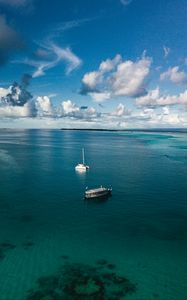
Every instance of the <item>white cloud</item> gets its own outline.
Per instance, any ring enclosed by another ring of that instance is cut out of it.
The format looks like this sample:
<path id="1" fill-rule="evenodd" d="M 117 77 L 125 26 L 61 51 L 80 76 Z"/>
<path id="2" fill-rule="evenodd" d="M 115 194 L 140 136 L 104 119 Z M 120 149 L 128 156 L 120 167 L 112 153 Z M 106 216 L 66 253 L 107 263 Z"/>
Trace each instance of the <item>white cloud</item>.
<path id="1" fill-rule="evenodd" d="M 87 73 L 83 76 L 82 83 L 82 87 L 81 94 L 90 94 L 93 99 L 98 102 L 117 96 L 128 96 L 133 97 L 142 95 L 146 93 L 145 86 L 145 80 L 149 74 L 152 60 L 150 58 L 143 56 L 138 60 L 134 62 L 129 60 L 123 61 L 121 56 L 118 53 L 113 60 L 108 59 L 105 61 L 101 62 L 98 70 Z"/>
<path id="2" fill-rule="evenodd" d="M 178 84 L 183 83 L 187 83 L 187 73 L 183 72 L 185 71 L 180 71 L 179 66 L 174 66 L 176 67 L 170 68 L 165 72 L 160 75 L 160 80 L 169 80 L 174 83 Z"/>
<path id="3" fill-rule="evenodd" d="M 115 59 L 108 59 L 100 63 L 99 69 L 98 71 L 94 71 L 87 73 L 83 76 L 82 82 L 88 89 L 89 90 L 95 90 L 99 84 L 101 84 L 104 78 L 104 75 L 109 72 L 114 70 L 118 64 L 122 61 L 122 59 L 121 55 L 117 54 L 114 58 Z"/>
<path id="4" fill-rule="evenodd" d="M 155 104 L 160 95 L 160 91 L 158 87 L 157 88 L 148 92 L 147 95 L 140 97 L 136 100 L 136 104 L 139 106 L 151 106 Z"/>
<path id="5" fill-rule="evenodd" d="M 66 100 L 68 101 L 63 101 L 61 104 L 61 109 L 62 107 L 61 114 L 66 116 L 67 115 L 75 116 L 78 112 L 79 115 L 80 109 L 74 102 L 73 104 L 71 100 Z"/>
<path id="6" fill-rule="evenodd" d="M 32 98 L 32 96 L 25 88 L 25 86 L 22 86 L 16 83 L 15 83 L 7 88 L 0 88 L 0 116 L 6 118 L 18 118 L 35 117 L 36 115 L 35 104 Z"/>
<path id="7" fill-rule="evenodd" d="M 117 107 L 116 109 L 111 115 L 115 116 L 120 117 L 127 115 L 131 114 L 129 113 L 131 112 L 127 109 L 126 108 L 121 102 Z"/>
<path id="8" fill-rule="evenodd" d="M 36 101 L 35 105 L 36 103 L 36 108 L 39 116 L 49 116 L 53 117 L 54 115 L 54 111 L 50 98 L 47 96 L 40 96 L 38 97 L 37 97 Z"/>
<path id="9" fill-rule="evenodd" d="M 10 88 L 6 88 L 8 89 L 0 87 L 0 100 L 2 97 L 6 97 L 10 91 Z"/>
<path id="10" fill-rule="evenodd" d="M 95 108 L 86 106 L 79 107 L 76 103 L 74 103 L 70 100 L 62 101 L 61 103 L 54 106 L 51 99 L 57 94 L 53 94 L 50 96 L 40 96 L 33 98 L 31 94 L 26 90 L 26 85 L 20 85 L 16 83 L 7 88 L 0 87 L 0 116 L 3 118 L 27 118 L 31 117 L 36 119 L 39 118 L 49 118 L 54 119 L 63 118 L 67 118 L 91 120 L 100 116 L 100 115 Z M 25 80 L 22 84 L 27 83 Z"/>
<path id="11" fill-rule="evenodd" d="M 0 116 L 4 118 L 24 118 L 33 117 L 33 111 L 35 111 L 32 100 L 23 106 L 14 106 L 8 105 L 4 106 L 0 106 Z"/>
<path id="12" fill-rule="evenodd" d="M 140 110 L 129 111 L 121 102 L 113 112 L 98 113 L 94 108 L 82 109 L 70 100 L 63 101 L 60 106 L 53 107 L 53 116 L 48 113 L 52 109 L 46 97 L 46 101 L 44 106 L 42 101 L 43 114 L 39 114 L 34 118 L 29 118 L 29 108 L 27 111 L 28 103 L 23 107 L 8 107 L 4 108 L 0 107 L 0 114 L 2 122 L 1 122 L 0 126 L 30 128 L 60 128 L 64 127 L 69 128 L 108 128 L 112 129 L 135 128 L 140 128 L 185 127 L 187 126 L 187 111 L 176 111 L 172 106 L 171 108 L 167 106 L 151 108 L 144 108 Z"/>
<path id="13" fill-rule="evenodd" d="M 169 107 L 168 108 L 167 106 L 162 108 L 163 110 L 163 114 L 165 115 L 169 115 L 170 111 Z"/>
<path id="14" fill-rule="evenodd" d="M 96 88 L 96 86 L 102 82 L 102 73 L 95 71 L 89 73 L 86 73 L 84 76 L 82 80 L 82 83 L 86 86 L 91 90 Z"/>
<path id="15" fill-rule="evenodd" d="M 70 100 L 65 100 L 67 101 L 63 101 L 57 108 L 57 116 L 60 117 L 68 117 L 78 119 L 86 119 L 84 120 L 95 118 L 99 116 L 99 115 L 95 109 L 93 107 L 82 110 L 82 109 Z"/>
<path id="16" fill-rule="evenodd" d="M 71 49 L 67 47 L 68 48 L 61 48 L 54 44 L 53 43 L 52 48 L 57 57 L 57 61 L 65 61 L 67 63 L 67 67 L 66 72 L 68 74 L 72 72 L 72 71 L 76 69 L 82 64 L 82 60 L 77 56 L 73 53 Z"/>
<path id="17" fill-rule="evenodd" d="M 53 68 L 58 64 L 58 60 L 57 59 L 53 59 L 55 60 L 48 62 L 50 61 L 38 61 L 27 59 L 25 59 L 21 61 L 14 61 L 14 63 L 18 63 L 25 64 L 31 66 L 35 68 L 35 70 L 32 75 L 33 78 L 40 77 L 40 76 L 44 76 L 46 71 L 49 69 Z"/>
<path id="18" fill-rule="evenodd" d="M 167 58 L 170 53 L 171 49 L 169 47 L 163 46 L 164 56 L 164 58 Z"/>
<path id="19" fill-rule="evenodd" d="M 82 63 L 82 61 L 79 57 L 74 54 L 70 48 L 61 48 L 53 43 L 49 45 L 43 45 L 40 49 L 40 53 L 42 49 L 43 51 L 47 50 L 47 52 L 50 58 L 50 60 L 34 60 L 28 59 L 28 58 L 21 61 L 14 61 L 14 63 L 20 63 L 32 66 L 36 69 L 35 70 L 32 75 L 33 78 L 44 76 L 46 71 L 55 67 L 62 62 L 63 62 L 67 65 L 66 70 L 66 74 L 70 74 L 73 70 L 77 69 Z"/>
<path id="20" fill-rule="evenodd" d="M 110 98 L 111 96 L 110 92 L 103 92 L 99 93 L 95 92 L 93 92 L 89 93 L 89 94 L 94 101 L 97 102 L 102 102 Z"/>
<path id="21" fill-rule="evenodd" d="M 154 112 L 151 116 L 150 120 L 147 122 L 152 126 L 156 126 L 160 127 L 164 126 L 178 127 L 183 126 L 186 122 L 186 121 L 178 112 L 172 111 L 172 113 L 169 109 L 169 108 L 164 107 L 162 111 L 158 113 L 159 112 Z"/>
<path id="22" fill-rule="evenodd" d="M 187 90 L 186 90 L 178 95 L 161 95 L 159 88 L 154 89 L 156 90 L 152 90 L 145 96 L 141 97 L 136 100 L 136 104 L 139 106 L 155 107 L 159 106 L 176 105 L 187 105 Z"/>
<path id="23" fill-rule="evenodd" d="M 115 59 L 108 59 L 102 62 L 101 63 L 99 67 L 99 71 L 104 73 L 107 72 L 114 70 L 116 66 L 120 65 L 119 64 L 122 60 L 122 59 L 121 55 L 117 54 L 114 58 Z"/>
<path id="24" fill-rule="evenodd" d="M 123 62 L 118 65 L 117 70 L 110 79 L 110 81 L 112 85 L 113 93 L 118 96 L 132 96 L 132 97 L 145 93 L 144 82 L 145 79 L 148 75 L 150 70 L 151 60 L 148 58 L 143 58 L 136 62 L 128 61 Z"/>

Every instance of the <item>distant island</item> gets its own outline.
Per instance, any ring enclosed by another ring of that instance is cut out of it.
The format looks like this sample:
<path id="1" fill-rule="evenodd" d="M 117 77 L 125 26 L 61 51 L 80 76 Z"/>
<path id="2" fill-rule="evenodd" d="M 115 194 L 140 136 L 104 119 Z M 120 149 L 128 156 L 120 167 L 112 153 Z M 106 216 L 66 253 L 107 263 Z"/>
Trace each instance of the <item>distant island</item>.
<path id="1" fill-rule="evenodd" d="M 88 131 L 105 132 L 176 132 L 187 133 L 187 128 L 161 128 L 145 129 L 108 129 L 90 128 L 62 128 L 59 130 L 66 131 Z"/>

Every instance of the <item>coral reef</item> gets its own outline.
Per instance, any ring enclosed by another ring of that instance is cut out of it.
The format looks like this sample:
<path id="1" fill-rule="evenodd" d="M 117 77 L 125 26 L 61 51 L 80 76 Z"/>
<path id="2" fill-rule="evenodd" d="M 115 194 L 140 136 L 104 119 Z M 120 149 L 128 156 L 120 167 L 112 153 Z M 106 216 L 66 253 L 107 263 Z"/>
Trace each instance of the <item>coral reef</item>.
<path id="1" fill-rule="evenodd" d="M 107 268 L 113 270 L 111 269 L 115 269 L 115 265 L 110 263 L 108 265 L 107 263 Z"/>
<path id="2" fill-rule="evenodd" d="M 84 264 L 70 263 L 65 263 L 58 271 L 57 273 L 51 276 L 41 277 L 38 281 L 36 290 L 29 290 L 26 300 L 113 300 L 111 299 L 119 300 L 128 294 L 136 291 L 136 285 L 130 282 L 128 279 L 110 271 L 106 271 L 104 264 L 103 267 L 93 266 L 88 265 Z"/>

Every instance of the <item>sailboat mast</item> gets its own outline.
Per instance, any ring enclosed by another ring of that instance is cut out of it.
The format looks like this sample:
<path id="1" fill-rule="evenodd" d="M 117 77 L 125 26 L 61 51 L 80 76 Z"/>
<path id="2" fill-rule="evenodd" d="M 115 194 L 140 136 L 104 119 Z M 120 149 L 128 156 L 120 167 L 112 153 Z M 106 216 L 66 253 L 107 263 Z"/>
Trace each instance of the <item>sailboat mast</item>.
<path id="1" fill-rule="evenodd" d="M 82 148 L 82 152 L 83 160 L 83 164 L 85 164 L 85 157 L 84 152 L 84 148 Z"/>

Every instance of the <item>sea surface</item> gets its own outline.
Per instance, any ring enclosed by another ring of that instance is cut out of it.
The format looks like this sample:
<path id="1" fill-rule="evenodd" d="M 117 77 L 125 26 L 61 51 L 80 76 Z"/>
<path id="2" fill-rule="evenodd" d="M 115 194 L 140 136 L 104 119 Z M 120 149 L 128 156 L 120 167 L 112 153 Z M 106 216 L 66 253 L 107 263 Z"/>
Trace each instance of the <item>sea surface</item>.
<path id="1" fill-rule="evenodd" d="M 106 132 L 46 130 L 12 130 L 0 129 L 0 300 L 30 300 L 37 299 L 62 300 L 48 295 L 41 296 L 41 288 L 37 284 L 39 278 L 46 276 L 57 277 L 58 271 L 64 265 L 75 266 L 87 266 L 106 268 L 105 274 L 116 274 L 128 280 L 136 287 L 124 295 L 112 296 L 111 299 L 144 300 L 158 299 L 163 300 L 187 300 L 187 132 Z M 84 201 L 84 192 L 86 187 L 97 187 L 101 185 L 113 187 L 113 196 L 100 201 Z M 75 165 L 81 161 L 81 150 L 84 146 L 86 161 L 91 169 L 85 174 L 80 174 L 75 171 Z M 79 296 L 72 298 L 63 298 L 64 300 L 75 299 L 109 299 L 92 294 L 86 298 L 79 292 Z"/>

